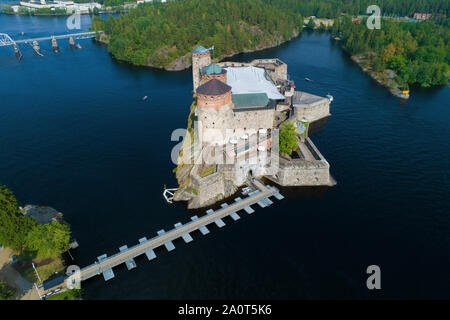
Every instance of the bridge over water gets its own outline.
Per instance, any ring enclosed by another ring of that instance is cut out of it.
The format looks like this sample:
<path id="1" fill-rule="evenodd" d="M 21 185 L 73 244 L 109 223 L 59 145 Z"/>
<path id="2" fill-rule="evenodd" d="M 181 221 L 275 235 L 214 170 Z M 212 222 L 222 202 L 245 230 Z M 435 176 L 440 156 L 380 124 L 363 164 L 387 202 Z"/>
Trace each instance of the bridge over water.
<path id="1" fill-rule="evenodd" d="M 59 39 L 67 39 L 71 37 L 74 39 L 83 39 L 94 38 L 97 34 L 97 32 L 79 32 L 81 33 L 77 33 L 58 35 L 50 36 L 34 38 L 25 39 L 17 40 L 13 40 L 8 34 L 4 33 L 0 33 L 0 47 L 3 46 L 8 46 L 16 44 L 25 43 L 30 43 L 34 41 L 34 40 L 38 41 L 42 41 L 51 40 L 53 37 L 58 40 Z M 103 31 L 99 31 L 100 34 Z"/>
<path id="2" fill-rule="evenodd" d="M 193 240 L 189 233 L 198 230 L 204 235 L 210 232 L 206 226 L 214 222 L 219 228 L 226 225 L 221 219 L 229 215 L 234 221 L 240 218 L 237 212 L 243 210 L 249 214 L 255 212 L 250 206 L 256 204 L 263 208 L 273 203 L 269 198 L 273 196 L 279 200 L 284 198 L 276 187 L 264 185 L 261 181 L 254 179 L 248 183 L 256 189 L 250 193 L 243 199 L 239 197 L 231 204 L 223 203 L 222 208 L 216 211 L 209 209 L 204 216 L 200 217 L 195 216 L 191 217 L 191 221 L 183 225 L 180 222 L 175 224 L 173 229 L 168 231 L 162 230 L 157 232 L 158 235 L 150 239 L 144 237 L 139 239 L 139 243 L 129 248 L 126 245 L 121 247 L 119 252 L 109 257 L 105 254 L 98 257 L 96 262 L 80 270 L 81 282 L 97 275 L 102 274 L 105 280 L 109 280 L 115 277 L 112 268 L 125 263 L 129 271 L 137 266 L 133 259 L 145 253 L 149 261 L 157 257 L 153 249 L 164 245 L 169 252 L 176 248 L 171 241 L 181 237 L 187 243 Z"/>

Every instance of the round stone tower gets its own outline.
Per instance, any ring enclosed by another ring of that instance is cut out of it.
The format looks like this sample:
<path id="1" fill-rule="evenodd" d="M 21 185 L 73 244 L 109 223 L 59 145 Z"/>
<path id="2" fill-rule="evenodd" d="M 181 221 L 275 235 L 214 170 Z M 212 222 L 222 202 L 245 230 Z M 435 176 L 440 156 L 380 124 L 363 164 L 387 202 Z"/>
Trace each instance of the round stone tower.
<path id="1" fill-rule="evenodd" d="M 206 82 L 210 80 L 215 79 L 219 80 L 225 83 L 227 82 L 227 71 L 216 64 L 212 63 L 207 66 L 201 69 L 200 72 L 200 84 L 206 83 Z"/>
<path id="2" fill-rule="evenodd" d="M 231 87 L 221 81 L 216 79 L 212 79 L 197 88 L 198 119 L 199 123 L 198 129 L 199 136 L 203 144 L 214 144 L 221 145 L 227 143 L 226 130 L 233 128 L 233 115 L 232 110 L 233 106 L 231 92 Z"/>
<path id="3" fill-rule="evenodd" d="M 201 69 L 211 64 L 211 56 L 209 50 L 206 49 L 202 46 L 197 46 L 192 52 L 192 64 L 193 84 L 194 93 L 196 90 L 200 84 L 200 69 Z"/>

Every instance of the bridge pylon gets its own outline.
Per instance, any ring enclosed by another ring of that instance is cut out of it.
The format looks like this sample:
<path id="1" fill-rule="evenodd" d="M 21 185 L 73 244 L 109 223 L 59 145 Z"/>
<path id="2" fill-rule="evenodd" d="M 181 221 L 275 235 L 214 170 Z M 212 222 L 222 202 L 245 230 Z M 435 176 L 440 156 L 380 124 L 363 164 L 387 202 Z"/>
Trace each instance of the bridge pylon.
<path id="1" fill-rule="evenodd" d="M 5 46 L 14 45 L 15 43 L 15 42 L 8 34 L 4 33 L 0 33 L 0 46 Z"/>

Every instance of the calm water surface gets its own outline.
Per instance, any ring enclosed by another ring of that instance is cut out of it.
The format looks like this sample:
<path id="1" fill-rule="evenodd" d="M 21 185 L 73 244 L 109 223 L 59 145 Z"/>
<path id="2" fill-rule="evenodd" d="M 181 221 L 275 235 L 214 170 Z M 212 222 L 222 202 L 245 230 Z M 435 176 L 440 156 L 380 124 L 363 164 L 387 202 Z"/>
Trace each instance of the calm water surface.
<path id="1" fill-rule="evenodd" d="M 402 103 L 360 71 L 328 36 L 310 33 L 278 48 L 236 57 L 241 60 L 276 56 L 287 63 L 290 77 L 295 80 L 298 89 L 321 95 L 331 94 L 335 97 L 331 107 L 332 116 L 323 130 L 314 134 L 312 139 L 329 162 L 338 186 L 328 189 L 283 189 L 286 199 L 235 222 L 226 219 L 227 226 L 219 231 L 215 226 L 207 237 L 194 233 L 194 241 L 187 245 L 182 241 L 175 241 L 176 251 L 169 253 L 162 249 L 157 250 L 158 258 L 149 263 L 144 256 L 136 259 L 138 267 L 129 273 L 123 265 L 115 269 L 116 278 L 106 283 L 101 276 L 84 283 L 85 299 L 308 298 L 449 298 L 450 208 L 448 197 L 450 190 L 450 126 L 450 91 L 447 87 L 413 91 L 411 100 Z M 61 54 L 54 55 L 49 41 L 40 43 L 45 56 L 37 57 L 30 46 L 22 45 L 23 59 L 19 64 L 10 48 L 0 48 L 0 182 L 12 188 L 21 202 L 49 205 L 62 211 L 80 245 L 75 253 L 76 263 L 82 266 L 92 263 L 101 253 L 114 254 L 123 244 L 134 245 L 141 236 L 153 237 L 159 229 L 170 229 L 178 221 L 187 222 L 192 215 L 183 204 L 168 205 L 161 195 L 163 185 L 176 186 L 169 154 L 175 143 L 170 141 L 171 130 L 185 127 L 191 101 L 192 80 L 190 70 L 174 73 L 134 67 L 114 61 L 108 54 L 106 48 L 89 40 L 80 40 L 83 50 L 72 50 L 66 40 L 60 40 Z M 0 32 L 6 32 L 15 38 L 28 37 L 66 33 L 65 18 L 20 17 L 0 15 Z M 365 287 L 367 265 L 378 264 L 382 272 L 382 291 L 370 292 Z M 87 30 L 91 18 L 82 16 L 82 27 Z M 304 82 L 306 76 L 315 82 Z M 140 101 L 145 94 L 149 101 Z"/>

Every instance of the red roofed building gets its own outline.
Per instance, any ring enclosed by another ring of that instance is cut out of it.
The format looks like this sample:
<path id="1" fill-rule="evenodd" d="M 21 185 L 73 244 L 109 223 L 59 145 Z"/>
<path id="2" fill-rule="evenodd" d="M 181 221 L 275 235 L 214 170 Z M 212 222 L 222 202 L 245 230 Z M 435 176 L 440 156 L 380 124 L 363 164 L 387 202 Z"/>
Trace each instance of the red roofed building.
<path id="1" fill-rule="evenodd" d="M 431 18 L 432 14 L 430 13 L 414 13 L 413 16 L 414 19 L 421 20 L 427 20 Z"/>

